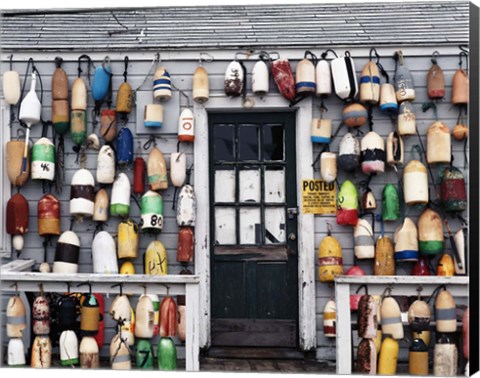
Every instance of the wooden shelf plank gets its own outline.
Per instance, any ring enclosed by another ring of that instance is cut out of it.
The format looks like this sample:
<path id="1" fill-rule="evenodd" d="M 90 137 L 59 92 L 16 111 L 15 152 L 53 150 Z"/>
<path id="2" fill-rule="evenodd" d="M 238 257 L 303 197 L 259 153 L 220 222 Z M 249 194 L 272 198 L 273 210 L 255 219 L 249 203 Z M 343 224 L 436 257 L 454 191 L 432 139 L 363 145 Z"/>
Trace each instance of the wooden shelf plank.
<path id="1" fill-rule="evenodd" d="M 353 285 L 370 284 L 386 285 L 391 284 L 425 285 L 440 285 L 444 284 L 447 285 L 451 284 L 460 285 L 468 285 L 469 281 L 469 277 L 461 276 L 446 277 L 442 276 L 371 276 L 367 275 L 363 276 L 347 276 L 344 275 L 335 277 L 335 282 L 338 284 L 349 284 Z"/>

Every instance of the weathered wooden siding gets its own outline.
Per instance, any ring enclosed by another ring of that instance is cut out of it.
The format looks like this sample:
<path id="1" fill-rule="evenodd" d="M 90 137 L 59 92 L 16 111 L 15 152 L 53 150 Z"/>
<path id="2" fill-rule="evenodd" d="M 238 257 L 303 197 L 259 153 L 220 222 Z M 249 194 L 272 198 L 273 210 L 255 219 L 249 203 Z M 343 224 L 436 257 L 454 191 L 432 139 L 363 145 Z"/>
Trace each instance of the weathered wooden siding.
<path id="1" fill-rule="evenodd" d="M 425 131 L 433 119 L 433 112 L 422 113 L 421 104 L 427 100 L 426 91 L 426 75 L 430 65 L 430 54 L 437 48 L 433 46 L 423 48 L 424 54 L 419 54 L 417 49 L 403 48 L 406 63 L 413 72 L 418 97 L 414 103 L 417 116 L 417 124 L 425 142 Z M 30 201 L 30 231 L 25 240 L 25 248 L 21 256 L 25 258 L 33 258 L 40 263 L 43 258 L 42 238 L 37 235 L 37 201 L 43 196 L 41 184 L 30 181 L 21 191 Z M 167 247 L 169 272 L 178 273 L 181 268 L 176 262 L 177 228 L 172 203 L 174 189 L 171 187 L 163 193 L 165 214 L 163 231 L 158 239 Z M 353 231 L 351 227 L 336 226 L 335 216 L 315 216 L 315 246 L 325 236 L 328 222 L 333 226 L 334 235 L 342 244 L 344 257 L 345 271 L 353 264 Z M 317 358 L 324 360 L 335 360 L 335 340 L 324 338 L 322 312 L 326 302 L 333 293 L 333 288 L 318 282 L 316 303 L 317 323 Z M 439 63 L 444 70 L 447 87 L 446 99 L 438 104 L 439 117 L 451 128 L 456 124 L 457 112 L 449 104 L 452 76 L 458 65 L 458 48 L 453 46 L 448 56 L 440 56 Z M 163 59 L 163 64 L 169 71 L 176 86 L 191 96 L 191 76 L 198 63 L 194 58 L 177 61 Z M 66 185 L 60 197 L 62 204 L 62 229 L 67 230 L 70 224 L 69 209 L 70 180 L 78 166 L 69 135 L 67 135 L 65 145 L 66 155 Z M 43 53 L 32 53 L 37 68 L 41 74 L 44 88 L 43 117 L 49 120 L 51 99 L 50 86 L 51 76 L 54 70 L 53 54 L 47 55 Z M 91 272 L 91 249 L 92 235 L 95 225 L 92 221 L 87 220 L 73 227 L 81 239 L 80 272 Z M 136 53 L 134 57 L 130 57 L 130 64 L 128 80 L 134 89 L 140 85 L 149 69 L 153 54 L 144 54 Z M 223 59 L 204 64 L 209 73 L 211 93 L 223 93 L 224 70 L 230 61 Z M 371 185 L 378 202 L 377 213 L 381 211 L 381 192 L 386 183 L 398 181 L 395 173 L 388 168 L 388 172 L 373 179 Z M 112 60 L 113 86 L 115 92 L 123 79 L 123 56 L 116 53 L 106 52 Z M 335 96 L 331 96 L 325 103 L 329 110 L 325 117 L 332 118 L 335 130 L 340 121 L 343 104 Z M 375 108 L 374 113 L 374 129 L 385 138 L 392 129 L 390 121 Z M 168 135 L 161 139 L 157 139 L 158 146 L 164 153 L 169 164 L 169 153 L 176 151 L 177 140 L 176 135 Z M 77 56 L 70 53 L 65 59 L 63 67 L 68 73 L 71 84 L 76 76 L 77 70 Z M 381 62 L 392 79 L 394 64 L 392 57 L 395 47 L 383 49 Z M 364 48 L 361 52 L 353 49 L 351 54 L 354 58 L 358 77 L 367 59 Z M 464 167 L 463 143 L 452 141 L 456 166 Z M 419 143 L 416 137 L 411 137 L 405 141 L 405 161 L 412 159 L 410 152 L 411 146 Z M 96 152 L 87 152 L 87 167 L 95 174 L 96 160 Z M 105 229 L 113 234 L 117 232 L 118 218 L 110 218 Z M 114 334 L 113 323 L 107 315 L 106 341 L 110 340 Z M 140 254 L 142 256 L 152 237 L 141 235 Z M 187 166 L 193 163 L 193 148 L 184 144 L 180 148 L 187 150 Z M 338 151 L 339 141 L 346 131 L 345 127 L 331 144 L 331 151 Z M 297 59 L 291 61 L 293 69 L 298 59 L 303 58 L 303 49 L 289 53 Z M 36 141 L 41 135 L 41 125 L 33 126 L 31 136 Z M 26 65 L 26 59 L 22 62 L 15 62 L 13 67 L 23 75 Z M 386 224 L 385 231 L 391 238 L 398 222 Z M 367 273 L 371 272 L 372 259 L 358 263 Z M 127 125 L 131 131 L 135 131 L 135 109 L 130 116 Z M 139 220 L 139 209 L 132 201 L 130 215 Z M 54 244 L 48 248 L 48 261 L 52 263 L 54 256 Z M 318 100 L 315 99 L 312 117 L 319 117 Z M 142 257 L 135 259 L 137 271 L 143 270 Z M 358 173 L 355 177 L 348 177 L 358 184 L 365 176 Z M 400 274 L 407 274 L 411 268 L 398 267 L 396 271 Z M 138 141 L 145 144 L 147 136 L 135 137 L 135 148 Z M 408 214 L 416 219 L 418 211 L 408 208 Z M 247 71 L 251 72 L 254 62 L 246 62 Z M 16 122 L 11 130 L 14 137 L 19 126 Z M 313 157 L 320 151 L 320 146 L 314 146 Z M 149 90 L 151 85 L 151 79 L 145 84 L 144 89 Z M 346 179 L 346 175 L 340 172 L 339 181 Z M 142 156 L 146 159 L 149 151 L 142 151 Z M 101 353 L 107 356 L 108 350 L 105 346 Z M 376 228 L 377 236 L 380 229 L 380 225 L 377 221 Z M 271 82 L 271 92 L 276 92 L 273 82 Z M 2 65 L 2 72 L 8 69 L 8 65 Z M 299 252 L 317 254 L 314 250 Z M 135 307 L 137 300 L 132 298 L 131 303 Z M 405 349 L 402 347 L 402 358 L 405 358 Z M 88 104 L 93 107 L 91 95 Z M 6 345 L 7 339 L 3 338 L 2 344 Z M 91 119 L 89 118 L 89 132 L 91 129 Z M 96 65 L 100 64 L 100 60 L 95 60 Z M 2 60 L 6 60 L 6 55 L 2 55 Z M 319 173 L 315 172 L 315 177 L 319 178 Z M 106 302 L 108 307 L 112 298 Z M 132 171 L 127 174 L 132 178 Z"/>

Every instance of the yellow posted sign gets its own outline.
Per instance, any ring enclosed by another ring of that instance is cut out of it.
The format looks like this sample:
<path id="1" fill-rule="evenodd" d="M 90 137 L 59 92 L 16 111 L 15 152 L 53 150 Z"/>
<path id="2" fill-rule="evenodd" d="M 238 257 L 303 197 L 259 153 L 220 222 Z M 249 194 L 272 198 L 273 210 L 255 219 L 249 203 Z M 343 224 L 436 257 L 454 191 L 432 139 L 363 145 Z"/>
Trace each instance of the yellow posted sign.
<path id="1" fill-rule="evenodd" d="M 307 214 L 336 214 L 336 187 L 335 183 L 327 183 L 321 180 L 310 180 L 302 180 L 302 213 Z"/>

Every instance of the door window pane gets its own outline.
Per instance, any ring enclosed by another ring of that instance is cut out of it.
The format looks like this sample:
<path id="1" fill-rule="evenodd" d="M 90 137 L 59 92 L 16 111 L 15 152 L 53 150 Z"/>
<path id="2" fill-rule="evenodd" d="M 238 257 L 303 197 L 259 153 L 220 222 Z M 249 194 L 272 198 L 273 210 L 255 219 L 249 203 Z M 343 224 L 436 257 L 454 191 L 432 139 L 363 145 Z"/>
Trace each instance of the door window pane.
<path id="1" fill-rule="evenodd" d="M 262 243 L 261 226 L 261 221 L 260 208 L 241 207 L 240 210 L 240 244 L 258 244 Z"/>
<path id="2" fill-rule="evenodd" d="M 217 207 L 215 210 L 215 244 L 222 245 L 231 245 L 236 244 L 236 241 L 235 208 L 229 208 Z"/>
<path id="3" fill-rule="evenodd" d="M 286 226 L 285 223 L 285 208 L 281 207 L 275 208 L 265 208 L 265 238 L 266 244 L 282 244 L 286 242 L 285 231 Z"/>
<path id="4" fill-rule="evenodd" d="M 217 169 L 215 172 L 215 202 L 226 202 L 231 203 L 235 202 L 235 171 L 233 168 L 229 170 L 223 169 Z"/>
<path id="5" fill-rule="evenodd" d="M 284 127 L 280 125 L 263 125 L 264 145 L 264 150 L 263 152 L 264 156 L 264 160 L 269 161 L 273 161 L 284 160 Z"/>
<path id="6" fill-rule="evenodd" d="M 238 140 L 239 160 L 259 160 L 259 154 L 258 127 L 255 125 L 239 125 L 238 132 Z"/>
<path id="7" fill-rule="evenodd" d="M 260 171 L 260 169 L 256 168 L 255 169 L 245 170 L 240 170 L 239 175 L 239 198 L 240 202 L 254 202 L 258 203 L 261 199 Z"/>
<path id="8" fill-rule="evenodd" d="M 235 135 L 234 133 L 235 129 L 233 125 L 214 125 L 214 155 L 216 161 L 234 161 L 234 145 Z"/>
<path id="9" fill-rule="evenodd" d="M 265 203 L 285 203 L 285 172 L 283 167 L 265 167 L 265 175 L 264 179 L 265 183 Z"/>

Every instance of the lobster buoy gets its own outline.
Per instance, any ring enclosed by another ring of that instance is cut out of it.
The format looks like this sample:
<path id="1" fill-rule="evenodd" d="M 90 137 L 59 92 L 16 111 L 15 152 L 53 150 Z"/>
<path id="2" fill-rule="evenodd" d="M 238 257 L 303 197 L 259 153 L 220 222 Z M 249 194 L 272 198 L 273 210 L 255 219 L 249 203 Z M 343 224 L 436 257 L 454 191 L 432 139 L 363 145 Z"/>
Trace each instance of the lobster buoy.
<path id="1" fill-rule="evenodd" d="M 318 61 L 315 72 L 316 84 L 316 95 L 320 97 L 325 96 L 329 96 L 332 92 L 332 78 L 331 74 L 330 63 L 326 59 L 322 59 Z"/>
<path id="2" fill-rule="evenodd" d="M 176 152 L 171 154 L 170 163 L 170 178 L 173 186 L 176 188 L 182 187 L 185 182 L 186 178 L 186 154 L 183 152 L 180 153 Z"/>
<path id="3" fill-rule="evenodd" d="M 36 336 L 33 342 L 31 350 L 31 368 L 51 368 L 52 348 L 52 344 L 50 338 L 47 336 Z"/>
<path id="4" fill-rule="evenodd" d="M 316 92 L 315 71 L 315 67 L 313 63 L 308 59 L 305 58 L 298 62 L 296 69 L 296 83 L 295 87 L 298 95 L 307 95 L 312 94 Z"/>
<path id="5" fill-rule="evenodd" d="M 99 369 L 99 349 L 97 343 L 93 337 L 86 336 L 81 339 L 79 348 L 80 360 L 80 367 L 83 369 Z"/>
<path id="6" fill-rule="evenodd" d="M 117 256 L 115 242 L 110 234 L 106 231 L 101 231 L 96 234 L 93 240 L 91 248 L 92 247 L 93 273 L 102 274 L 118 274 Z"/>
<path id="7" fill-rule="evenodd" d="M 116 334 L 113 338 L 110 345 L 110 362 L 112 370 L 131 370 L 131 361 L 130 352 L 127 344 L 124 339 L 122 339 L 120 335 Z"/>
<path id="8" fill-rule="evenodd" d="M 354 98 L 358 92 L 358 88 L 357 79 L 356 79 L 354 62 L 350 55 L 351 54 L 347 51 L 344 57 L 335 58 L 331 62 L 331 69 L 334 87 L 335 92 L 338 97 L 343 100 L 350 100 Z"/>
<path id="9" fill-rule="evenodd" d="M 74 331 L 70 330 L 66 330 L 61 333 L 59 342 L 60 358 L 60 364 L 63 366 L 73 366 L 79 364 L 79 355 L 78 340 L 76 335 Z"/>
<path id="10" fill-rule="evenodd" d="M 411 275 L 418 276 L 429 276 L 430 274 L 430 270 L 428 266 L 428 262 L 426 258 L 424 257 L 420 257 L 412 269 L 412 271 Z"/>
<path id="11" fill-rule="evenodd" d="M 412 103 L 407 101 L 401 103 L 399 109 L 398 113 L 397 124 L 398 132 L 400 136 L 404 136 L 415 135 L 416 131 L 416 115 Z"/>
<path id="12" fill-rule="evenodd" d="M 75 79 L 72 86 L 71 93 L 71 110 L 78 110 L 87 111 L 87 88 L 85 83 L 83 79 L 79 77 L 79 78 Z"/>
<path id="13" fill-rule="evenodd" d="M 100 150 L 97 157 L 97 163 L 96 178 L 98 183 L 103 184 L 111 184 L 114 182 L 115 172 L 115 153 L 110 145 L 103 145 Z"/>
<path id="14" fill-rule="evenodd" d="M 80 240 L 76 234 L 72 231 L 64 231 L 60 236 L 57 242 L 55 256 L 53 266 L 53 273 L 77 273 L 78 269 L 78 264 L 80 248 Z"/>
<path id="15" fill-rule="evenodd" d="M 363 125 L 367 122 L 368 118 L 368 113 L 366 108 L 362 104 L 358 103 L 352 103 L 346 105 L 342 111 L 342 120 L 345 125 L 349 127 L 359 127 Z"/>
<path id="16" fill-rule="evenodd" d="M 16 193 L 11 197 L 7 203 L 6 214 L 6 230 L 8 234 L 15 235 L 23 235 L 27 233 L 29 225 L 29 206 L 28 202 L 24 196 L 20 193 Z"/>
<path id="17" fill-rule="evenodd" d="M 87 134 L 87 118 L 85 110 L 72 110 L 70 120 L 71 134 L 72 140 L 75 145 L 81 145 L 85 141 Z"/>
<path id="18" fill-rule="evenodd" d="M 353 172 L 358 167 L 360 159 L 360 144 L 358 140 L 352 133 L 348 132 L 344 136 L 341 141 L 339 147 L 339 151 L 338 164 L 341 169 L 347 172 Z"/>
<path id="19" fill-rule="evenodd" d="M 403 222 L 395 231 L 394 235 L 395 249 L 395 253 L 394 255 L 395 261 L 401 262 L 406 261 L 417 261 L 419 253 L 418 242 L 418 234 L 417 229 L 414 222 L 410 218 L 406 217 Z"/>
<path id="20" fill-rule="evenodd" d="M 388 183 L 390 184 L 386 184 L 383 190 L 382 207 L 382 219 L 385 221 L 394 221 L 398 220 L 400 212 L 399 195 L 397 189 L 395 185 Z"/>
<path id="21" fill-rule="evenodd" d="M 91 133 L 87 138 L 87 149 L 95 150 L 96 151 L 100 150 L 100 142 L 98 137 L 95 133 Z"/>
<path id="22" fill-rule="evenodd" d="M 167 101 L 171 99 L 172 95 L 172 87 L 171 78 L 169 72 L 163 67 L 159 67 L 156 71 L 154 76 L 153 87 L 153 91 L 154 99 L 162 101 Z"/>
<path id="23" fill-rule="evenodd" d="M 138 226 L 133 219 L 124 219 L 119 223 L 118 228 L 118 258 L 120 259 L 129 258 L 133 259 L 137 258 L 138 254 Z"/>
<path id="24" fill-rule="evenodd" d="M 192 92 L 194 101 L 198 103 L 203 103 L 209 100 L 209 81 L 208 74 L 204 67 L 200 66 L 195 69 L 193 76 L 192 83 Z"/>
<path id="25" fill-rule="evenodd" d="M 194 235 L 192 227 L 179 227 L 178 237 L 177 258 L 177 262 L 187 263 L 193 261 L 194 249 Z"/>
<path id="26" fill-rule="evenodd" d="M 23 342 L 21 338 L 13 338 L 9 340 L 7 355 L 8 353 L 7 361 L 7 365 L 11 367 L 24 367 L 26 364 L 25 350 Z"/>
<path id="27" fill-rule="evenodd" d="M 162 152 L 156 147 L 154 147 L 149 154 L 147 164 L 147 173 L 150 189 L 155 191 L 168 189 L 167 167 L 165 159 Z"/>
<path id="28" fill-rule="evenodd" d="M 454 237 L 454 241 L 459 257 L 460 261 L 457 261 L 457 257 L 455 255 L 455 271 L 457 275 L 463 275 L 466 273 L 465 256 L 465 235 L 463 231 L 463 229 L 459 229 L 455 234 Z M 459 267 L 459 262 L 461 262 L 462 266 L 462 268 Z"/>
<path id="29" fill-rule="evenodd" d="M 224 87 L 225 93 L 227 96 L 236 97 L 240 96 L 242 94 L 244 85 L 245 85 L 244 80 L 244 70 L 241 64 L 237 61 L 232 61 L 227 67 L 225 74 Z"/>
<path id="30" fill-rule="evenodd" d="M 396 97 L 394 85 L 390 83 L 383 83 L 380 87 L 380 110 L 386 114 L 397 114 L 398 108 L 398 103 Z"/>
<path id="31" fill-rule="evenodd" d="M 100 133 L 103 138 L 106 142 L 112 142 L 115 138 L 117 134 L 116 111 L 112 109 L 104 109 L 101 111 L 100 122 Z"/>
<path id="32" fill-rule="evenodd" d="M 79 298 L 74 294 L 66 294 L 61 297 L 58 303 L 58 324 L 60 330 L 71 330 L 76 329 L 78 325 L 77 318 L 79 314 Z"/>
<path id="33" fill-rule="evenodd" d="M 110 213 L 113 216 L 127 217 L 129 215 L 130 207 L 130 192 L 131 188 L 130 181 L 128 177 L 125 173 L 121 172 L 117 177 L 113 184 L 112 192 L 111 196 Z"/>
<path id="34" fill-rule="evenodd" d="M 440 333 L 447 333 L 456 332 L 457 328 L 456 315 L 456 305 L 453 297 L 448 290 L 442 289 L 438 294 L 435 301 L 435 309 L 436 331 Z"/>
<path id="35" fill-rule="evenodd" d="M 151 299 L 148 295 L 142 295 L 139 299 L 136 308 L 135 313 L 136 317 L 135 332 L 135 337 L 142 338 L 152 338 L 154 335 L 154 310 L 153 303 Z"/>
<path id="36" fill-rule="evenodd" d="M 125 81 L 119 86 L 117 93 L 116 104 L 116 112 L 121 113 L 127 114 L 131 112 L 133 103 L 133 93 L 131 85 Z"/>
<path id="37" fill-rule="evenodd" d="M 432 60 L 432 65 L 429 70 L 427 76 L 427 93 L 429 98 L 433 100 L 438 99 L 442 99 L 445 95 L 445 84 L 443 71 L 439 65 L 437 64 L 436 59 Z"/>
<path id="38" fill-rule="evenodd" d="M 402 323 L 401 314 L 400 308 L 396 300 L 392 296 L 388 296 L 383 299 L 380 310 L 381 318 L 382 334 L 389 336 L 396 340 L 403 339 L 404 335 L 404 331 Z"/>
<path id="39" fill-rule="evenodd" d="M 50 331 L 50 322 L 51 324 L 50 315 L 50 307 L 47 300 L 45 296 L 41 295 L 36 297 L 32 305 L 32 318 L 33 322 L 32 327 L 33 333 L 36 335 L 49 335 Z"/>
<path id="40" fill-rule="evenodd" d="M 375 251 L 374 266 L 374 275 L 380 276 L 391 275 L 395 275 L 395 267 L 394 250 L 393 245 L 391 239 L 387 236 L 380 236 L 377 240 Z"/>
<path id="41" fill-rule="evenodd" d="M 81 335 L 90 336 L 94 336 L 98 333 L 99 329 L 100 313 L 100 309 L 99 304 L 96 298 L 93 294 L 86 294 L 82 299 L 80 311 L 81 316 L 80 321 L 80 331 Z"/>
<path id="42" fill-rule="evenodd" d="M 450 131 L 448 127 L 444 124 L 442 122 L 436 121 L 428 128 L 427 133 L 427 161 L 429 164 L 440 163 L 450 163 L 451 159 L 451 140 Z"/>
<path id="43" fill-rule="evenodd" d="M 178 318 L 177 331 L 177 336 L 180 340 L 184 342 L 186 339 L 186 311 L 185 300 L 184 295 L 182 299 L 178 295 L 177 299 L 178 309 L 177 320 Z"/>
<path id="44" fill-rule="evenodd" d="M 145 273 L 147 275 L 164 275 L 168 274 L 167 259 L 167 253 L 165 248 L 163 244 L 158 240 L 154 240 L 148 245 L 146 250 L 144 259 Z"/>
<path id="45" fill-rule="evenodd" d="M 361 166 L 363 174 L 383 173 L 385 168 L 385 151 L 384 142 L 382 138 L 376 133 L 371 131 L 362 138 L 361 143 Z"/>
<path id="46" fill-rule="evenodd" d="M 171 296 L 166 296 L 162 301 L 160 305 L 160 337 L 171 337 L 176 336 L 177 332 L 177 308 L 176 304 L 174 300 Z"/>
<path id="47" fill-rule="evenodd" d="M 454 275 L 455 271 L 453 258 L 449 255 L 444 253 L 438 262 L 437 267 L 437 276 L 450 276 L 450 277 Z"/>
<path id="48" fill-rule="evenodd" d="M 163 127 L 163 106 L 159 104 L 149 104 L 144 106 L 144 126 L 148 128 L 159 128 Z"/>
<path id="49" fill-rule="evenodd" d="M 134 161 L 134 182 L 133 187 L 134 193 L 138 196 L 140 196 L 144 194 L 145 190 L 145 177 L 146 165 L 145 161 L 142 157 L 138 156 L 137 156 Z"/>
<path id="50" fill-rule="evenodd" d="M 296 94 L 295 81 L 289 61 L 286 59 L 278 59 L 270 63 L 271 72 L 276 85 L 280 93 L 286 100 L 291 101 L 295 100 Z"/>
<path id="51" fill-rule="evenodd" d="M 177 225 L 180 227 L 188 226 L 191 227 L 195 227 L 196 217 L 196 198 L 194 190 L 192 186 L 186 183 L 180 190 L 177 202 L 176 209 L 176 215 Z"/>
<path id="52" fill-rule="evenodd" d="M 105 332 L 105 300 L 103 295 L 99 293 L 95 293 L 92 295 L 94 295 L 99 305 L 99 310 L 100 316 L 99 321 L 98 332 L 94 337 L 97 344 L 100 349 L 102 348 L 104 344 Z"/>
<path id="53" fill-rule="evenodd" d="M 367 62 L 362 71 L 360 79 L 360 101 L 364 103 L 374 105 L 378 103 L 380 98 L 380 79 L 379 72 L 377 66 L 373 61 Z"/>
<path id="54" fill-rule="evenodd" d="M 16 252 L 20 253 L 24 246 L 24 239 L 22 235 L 14 235 L 12 239 L 12 246 Z"/>
<path id="55" fill-rule="evenodd" d="M 142 369 L 150 370 L 154 368 L 154 355 L 153 348 L 150 341 L 143 339 L 139 339 L 136 344 L 135 349 L 135 357 L 136 367 Z"/>
<path id="56" fill-rule="evenodd" d="M 413 76 L 409 70 L 404 64 L 402 51 L 397 52 L 398 61 L 398 65 L 396 69 L 394 80 L 395 84 L 396 96 L 399 103 L 407 100 L 411 101 L 415 100 L 415 93 Z"/>
<path id="57" fill-rule="evenodd" d="M 429 331 L 429 326 L 431 319 L 431 313 L 429 305 L 425 301 L 421 300 L 416 300 L 410 305 L 407 316 L 410 327 L 414 333 L 416 338 L 417 334 L 427 332 Z"/>
<path id="58" fill-rule="evenodd" d="M 467 307 L 464 313 L 463 319 L 462 322 L 463 345 L 463 354 L 466 359 L 469 359 L 469 338 L 470 334 L 469 329 L 469 307 Z"/>
<path id="59" fill-rule="evenodd" d="M 179 118 L 178 131 L 178 140 L 181 142 L 194 142 L 195 138 L 194 119 L 194 115 L 190 109 L 186 108 L 181 113 Z"/>
<path id="60" fill-rule="evenodd" d="M 95 198 L 93 220 L 99 222 L 106 222 L 108 219 L 108 215 L 109 201 L 108 194 L 106 190 L 102 188 L 96 193 Z"/>
<path id="61" fill-rule="evenodd" d="M 55 148 L 53 143 L 46 137 L 42 137 L 33 145 L 32 150 L 32 157 L 31 168 L 32 180 L 44 180 L 53 181 L 55 173 Z"/>
<path id="62" fill-rule="evenodd" d="M 163 199 L 161 195 L 156 192 L 149 190 L 142 196 L 141 201 L 141 229 L 151 231 L 161 231 L 163 228 Z"/>
<path id="63" fill-rule="evenodd" d="M 374 341 L 367 339 L 362 339 L 358 347 L 357 352 L 356 367 L 355 372 L 362 373 L 372 375 L 376 375 L 377 365 L 377 353 Z"/>
<path id="64" fill-rule="evenodd" d="M 69 127 L 70 116 L 69 111 L 69 104 L 67 100 L 52 100 L 52 120 L 53 126 L 56 132 L 57 133 L 63 135 L 68 131 Z"/>
<path id="65" fill-rule="evenodd" d="M 333 237 L 330 232 L 328 234 L 320 243 L 318 250 L 318 273 L 320 282 L 333 282 L 336 276 L 343 274 L 343 261 L 342 248 L 337 239 Z"/>
<path id="66" fill-rule="evenodd" d="M 177 357 L 176 348 L 175 344 L 171 338 L 167 337 L 162 337 L 159 342 L 157 347 L 158 361 L 158 366 L 159 370 L 164 371 L 172 371 L 176 370 L 177 366 Z"/>
<path id="67" fill-rule="evenodd" d="M 464 176 L 460 170 L 454 167 L 449 167 L 444 169 L 441 185 L 440 195 L 443 207 L 448 212 L 452 212 L 463 211 L 467 209 L 467 199 Z"/>
<path id="68" fill-rule="evenodd" d="M 370 188 L 366 188 L 368 189 L 363 193 L 361 200 L 361 208 L 364 210 L 372 210 L 376 209 L 377 205 L 376 199 L 374 194 Z"/>
<path id="69" fill-rule="evenodd" d="M 6 102 L 11 106 L 16 105 L 20 99 L 21 95 L 21 91 L 20 76 L 17 71 L 10 70 L 3 73 L 3 95 Z"/>
<path id="70" fill-rule="evenodd" d="M 150 298 L 152 300 L 154 311 L 154 321 L 153 319 L 154 325 L 154 329 L 153 333 L 155 337 L 156 336 L 159 335 L 160 331 L 160 300 L 157 294 L 147 294 Z"/>
<path id="71" fill-rule="evenodd" d="M 136 274 L 135 266 L 131 261 L 127 260 L 128 261 L 124 261 L 120 267 L 119 272 L 119 274 L 124 275 L 131 275 Z"/>
<path id="72" fill-rule="evenodd" d="M 324 308 L 323 317 L 323 331 L 325 337 L 336 337 L 336 305 L 334 300 L 328 300 Z"/>
<path id="73" fill-rule="evenodd" d="M 405 202 L 408 205 L 423 204 L 427 204 L 429 199 L 428 186 L 428 176 L 427 169 L 423 163 L 417 160 L 412 160 L 404 167 L 403 178 L 403 190 Z"/>
<path id="74" fill-rule="evenodd" d="M 355 265 L 348 269 L 345 273 L 345 275 L 350 276 L 365 276 L 366 274 L 364 270 L 360 267 Z M 361 294 L 351 294 L 349 300 L 350 304 L 350 308 L 353 312 L 358 310 L 358 305 L 360 300 L 363 295 Z"/>
<path id="75" fill-rule="evenodd" d="M 389 134 L 387 138 L 386 149 L 386 160 L 387 164 L 391 166 L 396 165 L 403 165 L 404 159 L 404 144 L 403 140 L 399 134 L 395 130 Z"/>
<path id="76" fill-rule="evenodd" d="M 398 341 L 393 339 L 390 337 L 386 337 L 382 342 L 379 356 L 379 360 L 378 365 L 377 374 L 382 375 L 394 375 L 396 374 L 398 358 L 399 350 L 399 346 Z"/>
<path id="77" fill-rule="evenodd" d="M 372 227 L 368 221 L 364 219 L 359 218 L 357 223 L 354 229 L 354 251 L 356 259 L 369 259 L 375 257 L 375 250 L 374 235 Z"/>
<path id="78" fill-rule="evenodd" d="M 451 103 L 454 105 L 465 105 L 469 103 L 469 79 L 466 71 L 461 68 L 458 68 L 453 77 L 452 86 L 452 90 Z"/>
<path id="79" fill-rule="evenodd" d="M 131 306 L 127 295 L 117 295 L 112 302 L 109 309 L 109 313 L 112 317 L 113 320 L 120 324 L 131 320 Z"/>
<path id="80" fill-rule="evenodd" d="M 102 101 L 107 95 L 109 91 L 112 75 L 111 68 L 109 64 L 109 59 L 107 56 L 101 66 L 102 67 L 97 67 L 94 72 L 92 83 L 92 95 L 93 99 L 97 102 Z"/>
<path id="81" fill-rule="evenodd" d="M 355 185 L 349 180 L 345 180 L 340 189 L 337 199 L 337 209 L 336 216 L 337 224 L 342 225 L 349 225 L 356 226 L 358 219 L 358 194 Z"/>
<path id="82" fill-rule="evenodd" d="M 20 296 L 16 295 L 9 298 L 6 308 L 6 332 L 8 338 L 22 338 L 24 330 L 26 329 L 27 325 L 26 311 L 24 303 Z"/>
<path id="83" fill-rule="evenodd" d="M 23 161 L 23 156 L 26 142 L 17 140 L 18 141 L 8 141 L 6 144 L 6 162 L 7 174 L 11 184 L 17 187 L 20 187 L 24 185 L 28 179 L 30 172 L 30 149 L 27 148 L 27 158 L 26 162 L 25 167 L 22 167 Z"/>
<path id="84" fill-rule="evenodd" d="M 429 371 L 428 366 L 428 348 L 422 339 L 414 339 L 409 349 L 409 358 L 408 356 L 409 364 L 409 375 L 420 375 L 424 376 L 428 375 Z"/>
<path id="85" fill-rule="evenodd" d="M 94 210 L 94 186 L 95 184 L 93 175 L 87 169 L 79 169 L 73 175 L 71 183 L 70 206 L 70 216 L 82 216 L 89 217 L 93 216 Z"/>
<path id="86" fill-rule="evenodd" d="M 264 61 L 260 60 L 254 64 L 252 72 L 252 92 L 256 95 L 260 96 L 264 96 L 268 94 L 269 90 L 269 77 L 268 66 Z"/>
<path id="87" fill-rule="evenodd" d="M 457 376 L 458 362 L 458 350 L 454 340 L 452 336 L 448 334 L 438 334 L 437 337 L 437 341 L 434 348 L 433 365 L 433 375 L 441 377 L 453 377 Z"/>
<path id="88" fill-rule="evenodd" d="M 332 136 L 332 119 L 315 118 L 312 120 L 311 131 L 311 141 L 314 143 L 323 143 L 327 144 L 330 143 Z"/>
<path id="89" fill-rule="evenodd" d="M 440 254 L 444 249 L 444 244 L 443 223 L 440 215 L 427 207 L 421 214 L 418 221 L 419 241 L 419 248 L 421 253 L 429 255 Z"/>
<path id="90" fill-rule="evenodd" d="M 322 152 L 320 160 L 320 174 L 322 179 L 327 183 L 331 183 L 335 181 L 337 177 L 336 153 L 332 152 Z"/>
<path id="91" fill-rule="evenodd" d="M 60 216 L 60 201 L 52 194 L 45 194 L 38 202 L 38 232 L 40 236 L 60 235 L 61 231 Z"/>
<path id="92" fill-rule="evenodd" d="M 377 322 L 377 306 L 375 301 L 373 297 L 369 295 L 363 295 L 360 299 L 358 306 L 358 337 L 366 339 L 372 339 L 376 338 L 378 325 Z"/>
<path id="93" fill-rule="evenodd" d="M 119 132 L 117 136 L 116 143 L 116 157 L 117 163 L 121 166 L 125 166 L 133 164 L 133 137 L 132 133 L 128 127 L 122 127 Z"/>
<path id="94" fill-rule="evenodd" d="M 454 128 L 452 132 L 452 135 L 454 139 L 458 141 L 462 141 L 466 139 L 468 136 L 468 128 L 466 125 L 462 124 L 457 124 Z"/>

